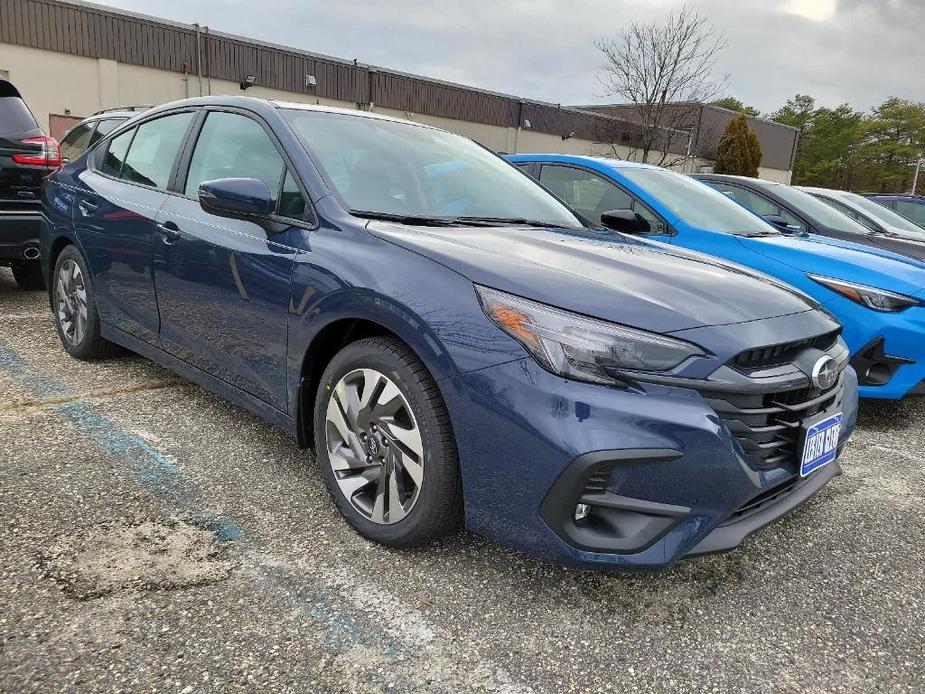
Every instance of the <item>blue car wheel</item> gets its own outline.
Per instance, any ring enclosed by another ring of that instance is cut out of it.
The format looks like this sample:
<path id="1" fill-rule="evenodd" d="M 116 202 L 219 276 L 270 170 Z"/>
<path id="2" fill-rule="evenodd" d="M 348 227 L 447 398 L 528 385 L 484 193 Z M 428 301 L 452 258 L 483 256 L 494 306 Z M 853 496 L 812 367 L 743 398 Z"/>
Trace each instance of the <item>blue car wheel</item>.
<path id="1" fill-rule="evenodd" d="M 337 354 L 324 372 L 317 395 L 314 418 L 316 454 L 330 494 L 347 521 L 363 536 L 390 546 L 416 546 L 446 535 L 462 525 L 462 492 L 457 451 L 450 421 L 440 391 L 421 361 L 406 347 L 396 339 L 380 337 L 354 341 Z"/>

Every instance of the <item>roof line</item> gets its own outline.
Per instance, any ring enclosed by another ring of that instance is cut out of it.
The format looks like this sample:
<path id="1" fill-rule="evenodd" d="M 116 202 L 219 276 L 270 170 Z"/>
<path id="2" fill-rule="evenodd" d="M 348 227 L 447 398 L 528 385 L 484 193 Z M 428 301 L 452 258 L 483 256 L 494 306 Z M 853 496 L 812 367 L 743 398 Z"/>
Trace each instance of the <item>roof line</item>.
<path id="1" fill-rule="evenodd" d="M 329 61 L 350 67 L 356 67 L 402 77 L 410 78 L 429 83 L 512 100 L 518 102 L 560 110 L 564 112 L 597 117 L 616 123 L 636 124 L 631 121 L 607 114 L 590 112 L 579 108 L 472 86 L 428 76 L 398 70 L 355 60 L 351 60 L 290 46 L 215 30 L 200 23 L 200 29 L 208 28 L 210 36 L 232 40 L 270 49 L 283 51 L 311 58 Z M 190 24 L 82 0 L 38 0 L 50 4 L 66 4 L 96 11 L 115 17 L 129 17 L 144 22 L 195 32 L 197 24 Z"/>
<path id="2" fill-rule="evenodd" d="M 765 123 L 773 126 L 796 131 L 800 131 L 797 127 L 775 121 L 762 116 L 755 116 L 705 102 L 689 101 L 680 101 L 676 102 L 666 102 L 670 106 L 699 106 L 736 115 L 740 114 L 744 115 L 748 119 Z M 635 107 L 638 105 L 631 103 L 612 103 L 608 104 L 571 105 L 571 108 L 582 110 L 586 109 L 607 108 L 624 108 Z"/>

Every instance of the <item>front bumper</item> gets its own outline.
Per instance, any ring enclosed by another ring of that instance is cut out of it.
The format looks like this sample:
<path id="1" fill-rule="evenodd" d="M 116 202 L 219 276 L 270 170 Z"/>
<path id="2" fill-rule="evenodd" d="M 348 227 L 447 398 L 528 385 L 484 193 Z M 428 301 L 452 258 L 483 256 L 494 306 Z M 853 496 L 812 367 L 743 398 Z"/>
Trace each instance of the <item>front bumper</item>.
<path id="1" fill-rule="evenodd" d="M 38 259 L 34 252 L 38 252 L 41 224 L 41 215 L 39 211 L 23 210 L 6 210 L 0 209 L 0 261 Z M 30 254 L 33 258 L 27 258 Z"/>
<path id="2" fill-rule="evenodd" d="M 624 569 L 659 569 L 687 555 L 732 549 L 751 533 L 800 504 L 840 471 L 835 462 L 800 480 L 794 460 L 765 465 L 745 452 L 738 438 L 698 391 L 646 383 L 634 390 L 579 383 L 549 374 L 527 358 L 440 382 L 456 431 L 464 484 L 467 526 L 473 531 L 551 562 L 575 566 Z M 598 494 L 597 502 L 610 503 L 609 532 L 575 533 L 574 509 L 582 493 Z M 848 439 L 856 421 L 857 402 L 855 373 L 849 368 L 843 372 L 844 384 L 837 407 L 845 414 L 840 446 Z M 606 474 L 589 474 L 603 468 Z"/>
<path id="3" fill-rule="evenodd" d="M 897 313 L 879 313 L 860 306 L 840 296 L 826 305 L 843 323 L 843 336 L 850 350 L 853 365 L 857 368 L 860 385 L 858 394 L 863 398 L 886 399 L 898 399 L 922 393 L 925 374 L 925 307 L 913 307 Z M 873 378 L 867 378 L 869 368 Z"/>

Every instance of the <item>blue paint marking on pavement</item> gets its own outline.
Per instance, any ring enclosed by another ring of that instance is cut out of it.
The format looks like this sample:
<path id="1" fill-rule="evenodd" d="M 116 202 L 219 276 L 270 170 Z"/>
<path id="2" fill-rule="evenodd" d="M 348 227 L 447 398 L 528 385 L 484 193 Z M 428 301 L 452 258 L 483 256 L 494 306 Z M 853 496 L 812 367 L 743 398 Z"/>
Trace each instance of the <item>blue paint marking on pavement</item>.
<path id="1" fill-rule="evenodd" d="M 326 625 L 327 629 L 323 637 L 323 643 L 330 650 L 341 652 L 357 646 L 363 646 L 377 649 L 390 660 L 398 661 L 413 658 L 415 654 L 406 647 L 363 616 L 344 609 L 337 598 L 328 591 L 306 582 L 305 576 L 299 572 L 279 567 L 265 567 L 263 574 L 254 581 L 261 589 L 273 592 L 282 592 L 286 599 L 303 612 L 309 619 L 318 624 Z M 389 691 L 403 691 L 404 687 Z M 397 685 L 403 684 L 398 680 Z"/>
<path id="2" fill-rule="evenodd" d="M 84 403 L 73 402 L 54 406 L 55 410 L 63 415 L 93 440 L 100 448 L 124 461 L 142 487 L 176 507 L 178 511 L 192 516 L 192 522 L 199 527 L 212 531 L 219 541 L 237 540 L 243 535 L 240 527 L 234 520 L 223 515 L 210 515 L 203 510 L 198 495 L 184 480 L 176 463 L 138 436 L 124 431 L 111 420 Z M 4 370 L 23 388 L 35 397 L 66 397 L 70 395 L 67 387 L 52 378 L 36 372 L 14 351 L 0 346 L 0 369 Z"/>
<path id="3" fill-rule="evenodd" d="M 89 437 L 103 450 L 120 459 L 131 471 L 140 485 L 158 498 L 174 506 L 196 526 L 212 531 L 218 541 L 233 541 L 242 537 L 242 529 L 234 520 L 224 515 L 205 513 L 196 491 L 185 481 L 177 464 L 141 438 L 125 431 L 94 408 L 78 401 L 52 406 L 55 410 L 64 416 Z M 325 631 L 320 641 L 325 648 L 336 653 L 343 653 L 357 646 L 378 650 L 386 659 L 395 663 L 415 658 L 415 654 L 365 616 L 354 613 L 343 605 L 338 594 L 312 581 L 301 572 L 266 566 L 262 575 L 255 582 L 256 586 L 289 602 Z M 36 397 L 67 397 L 72 395 L 66 386 L 43 374 L 37 372 L 14 351 L 0 346 L 0 369 L 6 371 L 17 384 Z M 415 692 L 415 683 L 399 676 L 392 691 Z"/>

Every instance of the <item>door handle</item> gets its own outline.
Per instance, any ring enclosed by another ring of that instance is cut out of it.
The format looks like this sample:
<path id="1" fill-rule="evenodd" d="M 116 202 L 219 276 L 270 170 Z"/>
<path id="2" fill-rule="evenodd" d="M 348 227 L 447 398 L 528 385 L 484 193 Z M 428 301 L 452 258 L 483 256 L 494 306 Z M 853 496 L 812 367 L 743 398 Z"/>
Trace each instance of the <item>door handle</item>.
<path id="1" fill-rule="evenodd" d="M 95 213 L 98 208 L 98 204 L 91 202 L 87 200 L 80 200 L 78 203 L 78 208 L 83 216 L 87 217 Z"/>
<path id="2" fill-rule="evenodd" d="M 164 243 L 169 245 L 181 238 L 181 232 L 175 223 L 171 222 L 164 222 L 156 225 L 157 230 L 163 237 Z"/>

